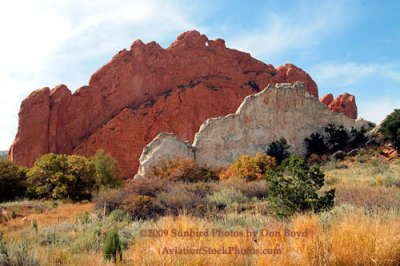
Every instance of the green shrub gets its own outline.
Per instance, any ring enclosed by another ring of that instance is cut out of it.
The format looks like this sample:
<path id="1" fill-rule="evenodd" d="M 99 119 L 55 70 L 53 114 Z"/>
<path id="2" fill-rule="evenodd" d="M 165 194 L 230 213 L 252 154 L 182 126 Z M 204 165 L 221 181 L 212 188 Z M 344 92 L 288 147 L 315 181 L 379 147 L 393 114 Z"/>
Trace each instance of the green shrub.
<path id="1" fill-rule="evenodd" d="M 78 200 L 90 199 L 92 191 L 97 189 L 95 175 L 96 177 L 95 167 L 93 162 L 85 157 L 73 155 L 69 156 L 65 155 L 47 154 L 37 160 L 32 168 L 28 172 L 28 190 L 31 196 L 39 198 L 65 199 Z"/>
<path id="2" fill-rule="evenodd" d="M 40 265 L 39 261 L 36 256 L 32 251 L 32 248 L 26 240 L 22 240 L 21 242 L 17 242 L 5 243 L 1 236 L 0 238 L 0 265 L 8 266 L 21 265 L 37 266 Z"/>
<path id="3" fill-rule="evenodd" d="M 341 125 L 337 126 L 331 123 L 328 123 L 325 127 L 325 131 L 327 135 L 326 139 L 330 149 L 333 152 L 340 150 L 344 150 L 350 139 L 350 136 L 348 132 L 344 127 L 345 126 Z"/>
<path id="4" fill-rule="evenodd" d="M 363 125 L 360 129 L 352 128 L 350 132 L 352 139 L 350 143 L 352 148 L 357 148 L 364 147 L 365 145 L 368 141 L 369 140 L 367 136 L 367 130 Z"/>
<path id="5" fill-rule="evenodd" d="M 279 140 L 272 142 L 269 146 L 267 150 L 267 154 L 270 156 L 274 157 L 279 165 L 283 162 L 282 161 L 290 156 L 290 151 L 289 153 L 290 146 L 287 142 L 285 138 L 280 138 Z"/>
<path id="6" fill-rule="evenodd" d="M 110 156 L 105 154 L 103 150 L 98 150 L 100 151 L 97 151 L 93 159 L 96 171 L 97 182 L 99 187 L 103 189 L 106 188 L 115 188 L 121 186 L 121 182 L 117 175 L 117 171 L 116 166 L 117 163 L 115 159 L 114 159 Z"/>
<path id="7" fill-rule="evenodd" d="M 237 205 L 245 203 L 248 199 L 239 191 L 233 188 L 226 188 L 219 191 L 217 191 L 207 197 L 208 202 L 217 207 L 220 209 L 223 209 L 232 205 Z"/>
<path id="8" fill-rule="evenodd" d="M 129 214 L 119 209 L 117 209 L 112 211 L 107 219 L 110 221 L 115 222 L 128 222 L 128 224 L 132 220 Z"/>
<path id="9" fill-rule="evenodd" d="M 324 154 L 328 151 L 328 147 L 326 146 L 324 136 L 323 136 L 318 133 L 312 133 L 309 138 L 306 138 L 305 140 L 307 152 L 307 155 L 316 154 L 320 155 Z"/>
<path id="10" fill-rule="evenodd" d="M 181 158 L 172 159 L 164 160 L 160 162 L 156 165 L 152 167 L 150 173 L 149 178 L 158 178 L 171 181 L 196 182 L 205 182 L 209 181 L 218 180 L 218 176 L 217 172 L 213 169 L 205 165 L 199 165 L 194 161 L 189 159 Z"/>
<path id="11" fill-rule="evenodd" d="M 25 180 L 26 178 L 24 172 L 19 170 L 17 166 L 16 166 L 11 162 L 6 159 L 1 158 L 0 161 L 0 201 L 9 201 L 19 197 L 23 197 L 26 189 L 25 184 Z"/>
<path id="12" fill-rule="evenodd" d="M 333 189 L 326 192 L 324 196 L 318 196 L 318 191 L 324 186 L 324 174 L 317 165 L 309 166 L 303 158 L 296 156 L 291 156 L 282 163 L 283 170 L 280 172 L 272 172 L 268 173 L 266 182 L 268 193 L 268 199 L 271 203 L 273 208 L 278 216 L 289 216 L 297 212 L 302 213 L 309 211 L 318 212 L 332 208 L 334 201 L 335 190 Z"/>
<path id="13" fill-rule="evenodd" d="M 106 261 L 110 261 L 111 260 L 115 263 L 117 260 L 117 256 L 119 256 L 119 261 L 122 261 L 122 246 L 118 233 L 118 229 L 114 228 L 108 232 L 105 238 L 103 248 L 103 256 Z"/>
<path id="14" fill-rule="evenodd" d="M 258 153 L 253 157 L 246 155 L 242 155 L 238 158 L 237 158 L 233 164 L 220 174 L 220 179 L 240 179 L 248 181 L 260 180 L 264 178 L 265 174 L 268 170 L 275 170 L 277 166 L 275 158 L 265 154 Z"/>
<path id="15" fill-rule="evenodd" d="M 395 109 L 391 114 L 387 116 L 383 122 L 380 127 L 380 132 L 383 134 L 384 140 L 389 142 L 393 144 L 398 151 L 400 151 L 400 109 Z"/>

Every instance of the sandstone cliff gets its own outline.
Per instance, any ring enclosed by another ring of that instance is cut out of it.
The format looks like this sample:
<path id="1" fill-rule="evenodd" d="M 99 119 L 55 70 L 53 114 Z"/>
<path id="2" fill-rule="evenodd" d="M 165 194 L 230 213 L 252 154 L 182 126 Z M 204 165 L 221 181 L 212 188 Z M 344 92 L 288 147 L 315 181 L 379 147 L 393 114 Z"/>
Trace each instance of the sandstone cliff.
<path id="1" fill-rule="evenodd" d="M 298 82 L 294 84 L 282 84 L 270 85 L 261 92 L 246 97 L 236 112 L 223 117 L 211 118 L 201 125 L 200 130 L 196 135 L 193 145 L 181 141 L 173 134 L 161 133 L 149 144 L 145 147 L 140 158 L 140 168 L 136 177 L 142 177 L 146 175 L 153 165 L 162 159 L 167 159 L 176 157 L 191 158 L 201 164 L 207 164 L 212 166 L 225 165 L 232 163 L 236 158 L 243 154 L 254 155 L 258 152 L 265 152 L 271 142 L 284 137 L 292 147 L 292 152 L 296 154 L 304 154 L 305 150 L 304 139 L 312 133 L 317 132 L 323 134 L 323 128 L 328 123 L 333 123 L 344 126 L 349 129 L 368 125 L 365 121 L 351 119 L 344 115 L 333 112 L 317 99 L 306 91 L 303 83 Z"/>
<path id="2" fill-rule="evenodd" d="M 64 85 L 57 86 L 51 90 L 47 88 L 35 91 L 22 102 L 19 117 L 18 132 L 9 152 L 9 158 L 19 165 L 31 166 L 38 157 L 48 152 L 91 156 L 99 149 L 103 149 L 117 159 L 123 176 L 128 178 L 137 171 L 139 157 L 145 145 L 161 132 L 173 132 L 182 139 L 192 141 L 200 126 L 207 118 L 224 115 L 234 112 L 246 96 L 257 92 L 268 84 L 301 81 L 305 83 L 305 91 L 318 98 L 318 89 L 311 77 L 301 69 L 289 64 L 277 68 L 252 58 L 249 54 L 224 47 L 225 43 L 222 39 L 212 40 L 196 31 L 182 33 L 168 48 L 164 49 L 154 41 L 146 44 L 137 39 L 128 50 L 122 50 L 92 76 L 88 86 L 83 86 L 73 93 Z"/>

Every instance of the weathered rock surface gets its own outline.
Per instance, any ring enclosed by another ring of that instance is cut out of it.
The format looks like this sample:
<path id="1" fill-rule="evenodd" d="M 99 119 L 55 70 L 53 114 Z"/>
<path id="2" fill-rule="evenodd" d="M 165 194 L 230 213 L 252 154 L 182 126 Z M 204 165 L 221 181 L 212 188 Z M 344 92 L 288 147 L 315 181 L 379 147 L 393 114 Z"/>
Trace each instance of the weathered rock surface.
<path id="1" fill-rule="evenodd" d="M 92 75 L 88 86 L 83 86 L 72 94 L 64 84 L 51 90 L 47 88 L 34 92 L 22 102 L 19 117 L 18 133 L 9 152 L 9 158 L 19 165 L 31 166 L 38 157 L 49 152 L 91 156 L 99 149 L 103 149 L 117 159 L 123 175 L 128 177 L 137 171 L 139 157 L 144 146 L 162 131 L 174 132 L 181 138 L 192 141 L 201 124 L 209 117 L 224 115 L 234 112 L 245 97 L 258 91 L 268 84 L 301 81 L 305 83 L 305 89 L 312 95 L 318 98 L 318 91 L 315 83 L 307 73 L 293 65 L 288 64 L 277 69 L 253 58 L 249 54 L 224 47 L 225 43 L 222 39 L 210 40 L 195 30 L 181 34 L 168 48 L 164 49 L 154 41 L 146 44 L 136 39 L 129 50 L 122 50 L 108 63 Z"/>
<path id="2" fill-rule="evenodd" d="M 203 123 L 195 137 L 193 145 L 180 141 L 174 134 L 160 134 L 148 145 L 144 149 L 140 159 L 140 165 L 137 177 L 142 177 L 146 175 L 153 165 L 163 158 L 182 157 L 194 159 L 199 163 L 213 166 L 230 164 L 239 156 L 243 154 L 254 155 L 258 152 L 265 152 L 269 143 L 283 137 L 288 141 L 292 148 L 292 152 L 296 154 L 305 154 L 304 138 L 315 132 L 323 133 L 325 125 L 329 122 L 344 126 L 348 129 L 366 126 L 368 122 L 351 119 L 344 115 L 331 111 L 315 97 L 311 95 L 305 90 L 304 83 L 298 82 L 294 84 L 282 84 L 270 85 L 262 91 L 256 94 L 247 96 L 235 113 L 224 117 L 212 118 Z"/>
<path id="3" fill-rule="evenodd" d="M 345 94 L 339 95 L 335 100 L 331 93 L 330 93 L 321 97 L 320 101 L 326 105 L 333 111 L 338 113 L 342 113 L 351 118 L 356 119 L 358 114 L 357 111 L 357 107 L 355 99 L 355 96 L 352 95 L 348 93 L 343 93 Z"/>
<path id="4" fill-rule="evenodd" d="M 358 114 L 357 111 L 357 107 L 355 99 L 355 96 L 352 95 L 348 93 L 344 93 L 344 94 L 338 96 L 335 100 L 330 103 L 328 107 L 334 112 L 342 113 L 351 118 L 356 119 Z"/>
<path id="5" fill-rule="evenodd" d="M 332 94 L 330 93 L 328 94 L 327 94 L 323 96 L 320 98 L 320 102 L 324 103 L 327 107 L 328 106 L 334 101 L 334 98 Z"/>

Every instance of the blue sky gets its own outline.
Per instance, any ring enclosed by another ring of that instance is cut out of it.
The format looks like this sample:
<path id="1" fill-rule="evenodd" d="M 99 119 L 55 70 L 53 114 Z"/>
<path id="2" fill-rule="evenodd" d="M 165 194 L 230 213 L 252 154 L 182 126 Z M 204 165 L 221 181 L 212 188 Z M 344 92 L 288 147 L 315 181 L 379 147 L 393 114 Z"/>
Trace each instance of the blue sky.
<path id="1" fill-rule="evenodd" d="M 359 108 L 359 116 L 378 123 L 395 108 L 400 108 L 400 1 L 357 0 L 351 1 L 203 1 L 166 1 L 160 0 L 132 1 L 38 0 L 22 1 L 16 0 L 1 4 L 0 13 L 0 92 L 0 150 L 8 149 L 16 133 L 20 102 L 33 90 L 47 86 L 51 88 L 58 84 L 64 83 L 73 91 L 87 83 L 91 75 L 121 49 L 128 48 L 135 39 L 139 38 L 146 42 L 154 40 L 166 47 L 183 31 L 197 29 L 212 39 L 220 37 L 226 40 L 226 46 L 249 52 L 256 58 L 276 66 L 290 62 L 306 70 L 318 84 L 320 95 L 331 92 L 336 96 L 346 91 L 355 94 Z"/>

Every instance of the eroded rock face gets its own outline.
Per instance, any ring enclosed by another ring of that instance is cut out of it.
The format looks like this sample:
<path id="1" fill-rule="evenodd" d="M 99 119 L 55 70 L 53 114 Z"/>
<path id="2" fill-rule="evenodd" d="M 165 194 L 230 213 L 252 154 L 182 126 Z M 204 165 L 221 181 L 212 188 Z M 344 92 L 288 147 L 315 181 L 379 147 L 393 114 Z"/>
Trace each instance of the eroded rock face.
<path id="1" fill-rule="evenodd" d="M 199 163 L 214 166 L 228 165 L 241 155 L 246 154 L 254 156 L 258 152 L 265 152 L 269 143 L 283 137 L 287 140 L 295 154 L 305 154 L 305 148 L 304 139 L 312 133 L 317 132 L 324 134 L 324 127 L 328 122 L 343 126 L 350 130 L 352 127 L 359 128 L 368 124 L 364 121 L 351 119 L 342 114 L 333 112 L 317 99 L 305 91 L 304 83 L 298 82 L 294 84 L 282 84 L 270 85 L 262 91 L 256 94 L 247 96 L 235 113 L 224 117 L 212 118 L 203 123 L 195 137 L 194 144 L 190 145 L 179 140 L 172 134 L 160 134 L 148 145 L 144 149 L 140 159 L 140 165 L 137 177 L 145 177 L 152 166 L 162 159 L 166 158 L 181 157 L 194 159 Z"/>
<path id="2" fill-rule="evenodd" d="M 307 73 L 293 65 L 288 64 L 277 69 L 251 57 L 248 53 L 226 48 L 224 41 L 220 39 L 212 40 L 196 31 L 182 33 L 166 50 L 154 42 L 145 44 L 137 39 L 128 50 L 122 50 L 108 63 L 92 75 L 88 86 L 83 86 L 72 94 L 65 85 L 60 85 L 50 91 L 48 88 L 31 94 L 22 104 L 19 119 L 18 133 L 9 153 L 9 158 L 19 165 L 31 166 L 38 157 L 49 152 L 91 156 L 99 149 L 103 149 L 117 159 L 123 176 L 129 177 L 137 171 L 139 157 L 144 146 L 162 131 L 174 132 L 181 138 L 192 141 L 202 122 L 211 117 L 229 114 L 235 110 L 246 96 L 258 92 L 268 84 L 301 81 L 305 83 L 305 91 L 318 98 L 318 91 L 315 83 Z"/>
<path id="3" fill-rule="evenodd" d="M 358 114 L 357 111 L 357 107 L 355 99 L 355 96 L 352 95 L 348 93 L 344 93 L 344 94 L 338 96 L 335 100 L 330 103 L 328 107 L 330 109 L 335 112 L 342 113 L 351 118 L 356 119 Z"/>
<path id="4" fill-rule="evenodd" d="M 330 93 L 328 94 L 327 94 L 323 96 L 320 98 L 320 102 L 325 104 L 327 106 L 334 101 L 334 98 L 332 94 Z"/>
<path id="5" fill-rule="evenodd" d="M 335 100 L 331 93 L 324 95 L 320 100 L 321 102 L 328 106 L 328 108 L 335 112 L 344 114 L 350 118 L 355 119 L 357 118 L 357 107 L 355 99 L 355 96 L 352 95 L 348 93 L 343 93 L 345 94 L 339 95 Z"/>

